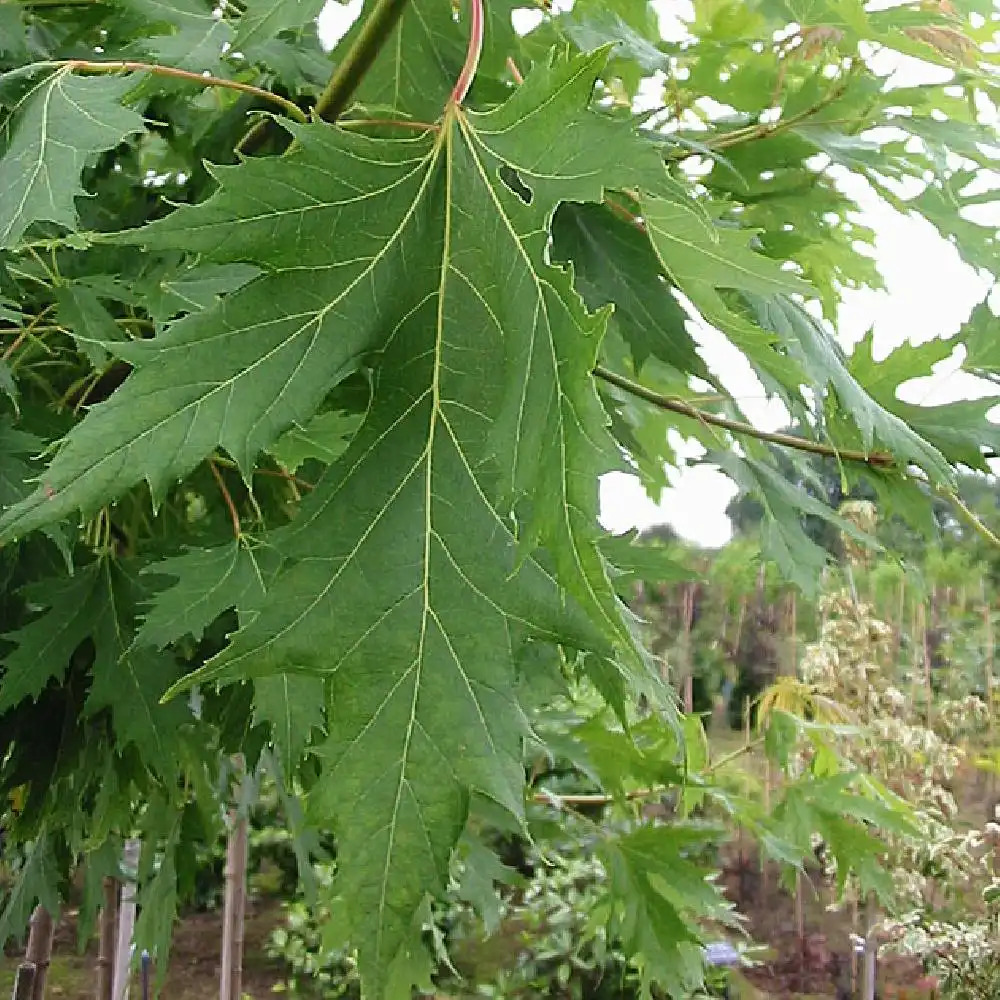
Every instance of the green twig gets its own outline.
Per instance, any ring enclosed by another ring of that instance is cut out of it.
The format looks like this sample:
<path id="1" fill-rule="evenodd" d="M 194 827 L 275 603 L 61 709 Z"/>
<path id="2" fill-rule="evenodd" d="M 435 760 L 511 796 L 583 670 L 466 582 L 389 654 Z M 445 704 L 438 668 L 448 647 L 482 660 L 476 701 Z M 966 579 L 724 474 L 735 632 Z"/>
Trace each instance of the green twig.
<path id="1" fill-rule="evenodd" d="M 354 94 L 396 25 L 404 10 L 407 0 L 376 0 L 376 4 L 346 56 L 338 66 L 317 102 L 314 110 L 317 117 L 332 123 L 347 109 Z"/>
<path id="2" fill-rule="evenodd" d="M 706 138 L 703 143 L 706 148 L 715 152 L 748 142 L 772 137 L 809 119 L 844 95 L 849 81 L 845 79 L 840 85 L 833 88 L 826 94 L 808 107 L 797 113 L 770 123 L 758 123 L 729 131 L 714 139 Z M 667 157 L 668 161 L 677 161 L 686 159 L 695 154 L 690 150 L 685 150 Z"/>
<path id="3" fill-rule="evenodd" d="M 596 366 L 593 371 L 595 376 L 616 387 L 661 409 L 667 410 L 700 422 L 781 446 L 827 457 L 835 457 L 845 461 L 857 462 L 881 469 L 893 468 L 896 463 L 892 456 L 884 452 L 869 452 L 838 448 L 791 434 L 763 431 L 746 422 L 735 420 L 702 410 L 679 398 L 658 393 L 601 366 Z"/>

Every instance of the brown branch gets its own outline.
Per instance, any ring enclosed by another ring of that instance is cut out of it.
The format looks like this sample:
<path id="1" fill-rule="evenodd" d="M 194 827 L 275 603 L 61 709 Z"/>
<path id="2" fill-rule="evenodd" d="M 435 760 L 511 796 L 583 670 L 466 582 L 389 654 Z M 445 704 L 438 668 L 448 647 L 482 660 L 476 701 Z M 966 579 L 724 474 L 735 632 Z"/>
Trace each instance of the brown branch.
<path id="1" fill-rule="evenodd" d="M 168 66 L 132 61 L 111 61 L 67 60 L 53 64 L 75 71 L 87 73 L 142 72 L 178 79 L 204 86 L 221 87 L 252 95 L 280 106 L 287 113 L 301 123 L 307 123 L 308 116 L 293 102 L 268 90 L 237 81 L 198 73 Z"/>
<path id="2" fill-rule="evenodd" d="M 315 484 L 300 478 L 284 470 L 260 469 L 256 469 L 253 474 L 280 478 L 306 489 L 311 490 L 315 488 Z"/>
<path id="3" fill-rule="evenodd" d="M 236 507 L 232 497 L 214 460 L 209 459 L 208 464 L 210 469 L 219 489 L 229 513 L 233 529 L 234 537 L 238 539 L 242 536 L 242 530 L 241 521 Z"/>
<path id="4" fill-rule="evenodd" d="M 850 449 L 842 449 L 787 433 L 763 431 L 746 422 L 728 418 L 702 410 L 681 399 L 656 392 L 599 365 L 592 370 L 595 376 L 614 386 L 661 409 L 676 413 L 702 423 L 722 428 L 736 434 L 744 435 L 784 447 L 845 461 L 857 462 L 881 469 L 895 468 L 895 459 L 886 452 L 868 452 Z"/>

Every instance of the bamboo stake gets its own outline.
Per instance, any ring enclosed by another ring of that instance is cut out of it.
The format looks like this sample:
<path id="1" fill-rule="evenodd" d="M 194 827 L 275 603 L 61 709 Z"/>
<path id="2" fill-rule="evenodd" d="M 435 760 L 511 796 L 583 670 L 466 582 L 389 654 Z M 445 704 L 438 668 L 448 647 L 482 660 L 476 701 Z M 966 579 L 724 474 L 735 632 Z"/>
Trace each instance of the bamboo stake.
<path id="1" fill-rule="evenodd" d="M 141 839 L 131 838 L 124 843 L 122 865 L 126 875 L 121 888 L 117 942 L 115 948 L 114 972 L 112 988 L 112 1000 L 127 1000 L 129 989 L 129 976 L 133 947 L 133 933 L 136 916 L 136 883 L 141 851 Z"/>
<path id="2" fill-rule="evenodd" d="M 46 908 L 39 904 L 35 908 L 30 919 L 30 931 L 24 960 L 34 966 L 31 1000 L 43 1000 L 48 968 L 50 964 L 54 933 L 54 924 L 53 917 Z"/>
<path id="3" fill-rule="evenodd" d="M 859 968 L 858 957 L 858 952 L 853 942 L 857 934 L 859 923 L 859 910 L 857 898 L 852 898 L 851 909 L 852 938 L 851 957 L 851 993 L 852 997 L 856 997 L 857 993 Z"/>
<path id="4" fill-rule="evenodd" d="M 99 948 L 97 962 L 96 1000 L 113 1000 L 113 985 L 115 958 L 116 933 L 118 920 L 118 880 L 108 875 L 103 881 L 103 904 L 100 918 L 99 937 Z"/>
<path id="5" fill-rule="evenodd" d="M 797 602 L 796 591 L 792 590 L 790 594 L 790 629 L 791 651 L 791 668 L 790 672 L 791 676 L 797 676 L 798 670 L 797 615 Z"/>
<path id="6" fill-rule="evenodd" d="M 684 673 L 683 686 L 683 703 L 685 713 L 689 714 L 693 713 L 693 684 L 691 646 L 691 631 L 693 623 L 694 605 L 694 585 L 689 583 L 684 586 L 682 611 L 683 617 L 683 630 L 682 637 L 683 649 L 681 666 Z"/>
<path id="7" fill-rule="evenodd" d="M 987 723 L 989 740 L 992 745 L 993 737 L 993 678 L 995 651 L 991 601 L 985 598 L 983 612 L 985 631 L 985 680 L 984 693 L 988 709 Z"/>
<path id="8" fill-rule="evenodd" d="M 242 992 L 242 968 L 246 886 L 248 824 L 247 818 L 237 806 L 229 810 L 223 915 L 223 928 L 219 1000 L 240 1000 Z M 241 773 L 245 765 L 241 755 L 233 759 L 236 770 Z"/>
<path id="9" fill-rule="evenodd" d="M 902 634 L 905 618 L 905 598 L 906 590 L 905 577 L 902 577 L 899 582 L 898 595 L 898 612 L 896 624 L 894 632 L 893 653 L 893 667 L 894 671 L 899 671 L 899 657 L 901 645 Z"/>
<path id="10" fill-rule="evenodd" d="M 242 970 L 244 943 L 247 873 L 248 833 L 248 821 L 245 816 L 239 821 L 235 834 L 235 845 L 234 858 L 237 870 L 240 874 L 237 885 L 233 919 L 234 923 L 232 955 L 231 1000 L 242 1000 Z"/>

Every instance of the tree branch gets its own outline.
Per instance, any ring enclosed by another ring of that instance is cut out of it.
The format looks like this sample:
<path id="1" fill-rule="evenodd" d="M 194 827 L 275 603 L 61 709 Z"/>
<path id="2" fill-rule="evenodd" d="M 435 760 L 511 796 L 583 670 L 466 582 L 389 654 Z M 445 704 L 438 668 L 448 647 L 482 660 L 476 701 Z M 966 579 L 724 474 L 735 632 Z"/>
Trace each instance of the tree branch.
<path id="1" fill-rule="evenodd" d="M 842 449 L 787 433 L 763 431 L 746 422 L 731 419 L 702 410 L 679 398 L 660 394 L 599 365 L 592 370 L 595 376 L 616 387 L 661 409 L 676 413 L 702 423 L 722 428 L 735 434 L 744 435 L 784 447 L 845 461 L 857 462 L 882 469 L 895 467 L 895 459 L 888 453 Z"/>
<path id="2" fill-rule="evenodd" d="M 833 88 L 810 106 L 795 114 L 771 123 L 758 123 L 724 133 L 714 140 L 706 139 L 702 145 L 714 152 L 759 139 L 772 137 L 810 118 L 840 98 L 847 89 L 848 83 L 846 79 Z M 697 154 L 693 151 L 686 150 L 667 157 L 668 161 L 676 162 Z"/>
<path id="3" fill-rule="evenodd" d="M 209 467 L 219 489 L 229 514 L 233 530 L 234 538 L 238 539 L 242 537 L 242 530 L 241 521 L 235 504 L 215 461 L 211 458 L 207 460 Z"/>
<path id="4" fill-rule="evenodd" d="M 182 80 L 204 86 L 221 87 L 249 94 L 278 105 L 290 116 L 303 123 L 308 121 L 306 114 L 291 101 L 268 90 L 238 81 L 207 75 L 163 65 L 132 61 L 112 61 L 69 60 L 52 64 L 66 67 L 71 70 L 83 73 L 146 72 L 153 74 Z"/>
<path id="5" fill-rule="evenodd" d="M 338 66 L 317 102 L 314 111 L 318 117 L 328 122 L 333 122 L 345 111 L 357 89 L 400 18 L 408 0 L 376 0 L 375 6 L 345 58 Z"/>

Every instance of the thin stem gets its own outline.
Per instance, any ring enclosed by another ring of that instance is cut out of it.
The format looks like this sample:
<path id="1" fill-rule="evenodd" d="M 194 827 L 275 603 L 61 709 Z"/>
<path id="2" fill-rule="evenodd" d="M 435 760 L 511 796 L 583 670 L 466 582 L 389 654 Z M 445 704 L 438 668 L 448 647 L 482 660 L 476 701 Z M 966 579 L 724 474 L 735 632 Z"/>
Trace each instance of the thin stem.
<path id="1" fill-rule="evenodd" d="M 471 17 L 469 40 L 465 62 L 451 94 L 451 102 L 460 106 L 465 99 L 471 87 L 477 71 L 482 52 L 484 31 L 484 9 L 483 0 L 469 0 Z"/>
<path id="2" fill-rule="evenodd" d="M 15 352 L 28 337 L 33 336 L 41 321 L 44 317 L 54 310 L 55 306 L 50 304 L 39 313 L 20 331 L 12 342 L 7 347 L 0 356 L 0 361 L 7 362 Z"/>
<path id="3" fill-rule="evenodd" d="M 720 769 L 747 753 L 752 751 L 760 746 L 764 743 L 764 737 L 759 737 L 748 741 L 735 750 L 728 753 L 719 758 L 708 766 L 704 773 L 710 773 Z"/>
<path id="4" fill-rule="evenodd" d="M 833 88 L 810 106 L 795 114 L 772 123 L 759 123 L 732 130 L 713 140 L 708 138 L 703 145 L 713 151 L 723 150 L 740 144 L 774 136 L 810 118 L 843 96 L 849 82 L 845 79 L 839 86 Z M 671 161 L 679 161 L 694 155 L 689 149 L 666 158 Z"/>
<path id="5" fill-rule="evenodd" d="M 520 85 L 524 83 L 524 78 L 513 58 L 508 56 L 506 60 L 506 66 L 516 84 Z"/>
<path id="6" fill-rule="evenodd" d="M 895 467 L 895 460 L 886 452 L 869 452 L 847 449 L 841 449 L 794 435 L 761 430 L 748 423 L 731 419 L 701 410 L 680 399 L 658 393 L 601 366 L 596 366 L 592 372 L 595 376 L 659 408 L 679 414 L 700 422 L 781 446 L 845 461 L 857 462 L 884 469 Z"/>
<path id="7" fill-rule="evenodd" d="M 605 793 L 560 795 L 546 790 L 536 793 L 532 797 L 532 801 L 538 804 L 548 804 L 557 806 L 601 806 L 610 804 L 616 801 L 633 801 L 652 797 L 668 791 L 670 786 L 666 785 L 656 785 L 629 791 L 620 796 Z M 705 767 L 701 773 L 707 775 L 718 770 L 742 756 L 760 747 L 764 742 L 763 736 L 751 740 Z"/>
<path id="8" fill-rule="evenodd" d="M 973 528 L 977 532 L 988 542 L 995 547 L 1000 548 L 1000 539 L 979 517 L 976 513 L 969 508 L 956 492 L 938 487 L 938 492 L 947 498 L 954 505 Z"/>
<path id="9" fill-rule="evenodd" d="M 182 80 L 204 86 L 220 87 L 234 90 L 252 95 L 280 106 L 288 115 L 303 123 L 308 121 L 307 115 L 291 101 L 265 89 L 237 81 L 198 73 L 168 66 L 132 61 L 108 61 L 68 60 L 56 64 L 77 72 L 90 73 L 138 72 L 148 72 L 153 74 Z"/>
<path id="10" fill-rule="evenodd" d="M 237 540 L 242 537 L 242 530 L 241 521 L 236 507 L 232 497 L 214 460 L 209 459 L 208 464 L 214 478 L 218 486 L 230 516 L 233 529 L 234 536 Z"/>
<path id="11" fill-rule="evenodd" d="M 332 123 L 345 111 L 358 87 L 395 27 L 405 8 L 407 0 L 376 0 L 375 6 L 345 58 L 338 66 L 317 102 L 314 111 L 319 118 Z"/>

